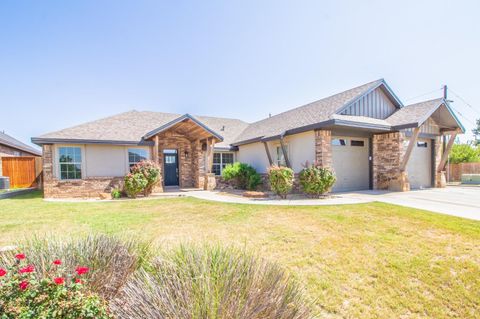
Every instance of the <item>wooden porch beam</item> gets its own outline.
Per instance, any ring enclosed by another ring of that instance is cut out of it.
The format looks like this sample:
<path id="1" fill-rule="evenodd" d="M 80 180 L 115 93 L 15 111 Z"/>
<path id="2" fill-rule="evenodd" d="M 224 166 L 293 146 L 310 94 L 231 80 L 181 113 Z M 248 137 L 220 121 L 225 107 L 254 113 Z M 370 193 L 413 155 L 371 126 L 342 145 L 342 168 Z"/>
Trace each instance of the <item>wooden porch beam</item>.
<path id="1" fill-rule="evenodd" d="M 206 171 L 207 173 L 211 173 L 212 172 L 213 158 L 213 149 L 215 142 L 214 138 L 207 138 L 207 159 L 206 164 L 207 166 Z"/>
<path id="2" fill-rule="evenodd" d="M 265 148 L 266 154 L 268 158 L 269 164 L 271 166 L 273 165 L 273 161 L 268 147 L 267 142 L 263 142 Z"/>
<path id="3" fill-rule="evenodd" d="M 418 127 L 414 129 L 413 133 L 410 138 L 408 146 L 404 156 L 402 162 L 400 166 L 400 170 L 401 172 L 405 171 L 407 165 L 412 152 L 415 146 L 420 132 L 420 128 Z"/>
<path id="4" fill-rule="evenodd" d="M 450 138 L 446 147 L 443 153 L 439 164 L 437 168 L 437 172 L 440 172 L 444 170 L 448 157 L 448 156 L 455 141 L 456 135 L 457 137 L 458 132 L 452 132 L 452 135 L 451 133 Z"/>
<path id="5" fill-rule="evenodd" d="M 289 168 L 291 168 L 290 162 L 288 157 L 287 150 L 284 143 L 283 136 L 281 136 L 280 139 L 281 148 L 283 153 L 286 165 Z"/>

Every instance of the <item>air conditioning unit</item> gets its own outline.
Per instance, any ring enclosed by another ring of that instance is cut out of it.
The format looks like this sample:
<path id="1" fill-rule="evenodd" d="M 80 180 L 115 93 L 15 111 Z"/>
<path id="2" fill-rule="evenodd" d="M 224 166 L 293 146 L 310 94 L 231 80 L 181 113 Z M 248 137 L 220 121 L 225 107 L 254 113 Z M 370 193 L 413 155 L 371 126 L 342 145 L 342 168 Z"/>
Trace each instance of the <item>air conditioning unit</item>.
<path id="1" fill-rule="evenodd" d="M 0 176 L 0 190 L 3 189 L 9 189 L 10 187 L 10 178 L 7 176 Z"/>

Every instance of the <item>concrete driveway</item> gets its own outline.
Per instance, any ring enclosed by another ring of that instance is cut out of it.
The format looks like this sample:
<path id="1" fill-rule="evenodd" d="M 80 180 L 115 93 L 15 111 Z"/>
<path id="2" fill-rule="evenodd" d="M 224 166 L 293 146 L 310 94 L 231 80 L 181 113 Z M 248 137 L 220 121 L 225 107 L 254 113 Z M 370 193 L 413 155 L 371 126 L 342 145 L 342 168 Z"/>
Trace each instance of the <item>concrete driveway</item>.
<path id="1" fill-rule="evenodd" d="M 480 187 L 473 186 L 469 187 L 465 186 L 451 186 L 443 189 L 436 188 L 406 192 L 365 191 L 352 193 L 344 193 L 343 196 L 364 199 L 369 199 L 377 201 L 437 212 L 471 219 L 480 220 Z"/>

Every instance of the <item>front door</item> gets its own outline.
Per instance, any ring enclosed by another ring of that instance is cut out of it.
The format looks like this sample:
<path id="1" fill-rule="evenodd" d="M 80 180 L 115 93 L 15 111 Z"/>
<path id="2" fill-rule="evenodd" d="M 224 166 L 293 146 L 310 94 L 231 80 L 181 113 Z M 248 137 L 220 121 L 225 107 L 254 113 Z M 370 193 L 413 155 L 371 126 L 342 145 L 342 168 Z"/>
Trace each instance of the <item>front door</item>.
<path id="1" fill-rule="evenodd" d="M 168 150 L 164 150 L 164 182 L 165 186 L 178 186 L 179 184 L 178 160 L 178 155 L 177 150 L 170 149 Z"/>

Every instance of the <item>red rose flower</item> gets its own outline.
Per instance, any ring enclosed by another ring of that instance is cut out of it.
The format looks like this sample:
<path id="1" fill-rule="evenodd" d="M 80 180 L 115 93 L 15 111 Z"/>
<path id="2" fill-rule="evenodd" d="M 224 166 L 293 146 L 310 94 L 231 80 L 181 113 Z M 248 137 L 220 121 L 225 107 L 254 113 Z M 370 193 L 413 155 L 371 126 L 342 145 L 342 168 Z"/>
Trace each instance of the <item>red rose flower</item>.
<path id="1" fill-rule="evenodd" d="M 0 269 L 0 277 L 2 277 L 6 275 L 7 273 L 7 271 L 5 269 L 1 268 Z"/>
<path id="2" fill-rule="evenodd" d="M 54 265 L 61 265 L 62 263 L 63 262 L 59 259 L 55 260 L 53 262 Z"/>
<path id="3" fill-rule="evenodd" d="M 29 273 L 34 272 L 35 269 L 33 265 L 27 265 L 29 266 L 20 269 L 19 272 L 22 273 Z"/>
<path id="4" fill-rule="evenodd" d="M 77 284 L 83 284 L 82 280 L 78 278 L 77 278 L 73 281 Z"/>
<path id="5" fill-rule="evenodd" d="M 23 281 L 19 284 L 19 288 L 22 290 L 28 289 L 27 288 L 29 284 L 27 281 Z"/>
<path id="6" fill-rule="evenodd" d="M 60 285 L 64 284 L 64 278 L 60 277 L 56 277 L 58 278 L 54 278 L 54 280 L 55 284 Z"/>
<path id="7" fill-rule="evenodd" d="M 82 275 L 88 272 L 89 270 L 89 268 L 87 267 L 77 267 L 75 271 L 76 271 L 78 275 Z"/>
<path id="8" fill-rule="evenodd" d="M 25 259 L 25 254 L 21 253 L 17 254 L 15 256 L 16 259 L 21 260 Z"/>

